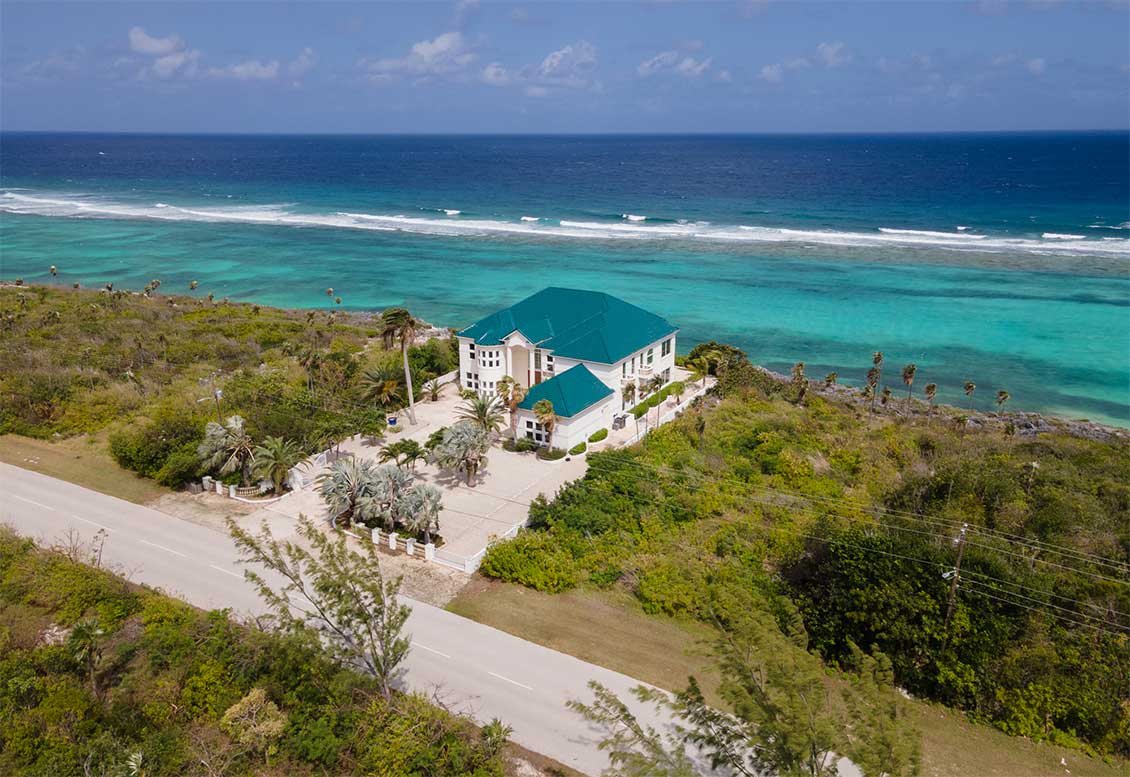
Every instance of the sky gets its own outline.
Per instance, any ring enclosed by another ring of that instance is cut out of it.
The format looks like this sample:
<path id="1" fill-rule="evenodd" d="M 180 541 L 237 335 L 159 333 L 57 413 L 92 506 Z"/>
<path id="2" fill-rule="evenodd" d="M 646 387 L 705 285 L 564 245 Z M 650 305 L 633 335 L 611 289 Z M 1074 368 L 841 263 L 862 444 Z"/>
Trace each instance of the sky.
<path id="1" fill-rule="evenodd" d="M 3 2 L 0 6 L 0 130 L 334 133 L 877 132 L 1121 129 L 1130 127 L 1130 0 L 977 0 L 958 2 L 800 2 L 796 0 L 728 0 L 724 2 L 414 2 L 410 3 L 278 2 Z"/>

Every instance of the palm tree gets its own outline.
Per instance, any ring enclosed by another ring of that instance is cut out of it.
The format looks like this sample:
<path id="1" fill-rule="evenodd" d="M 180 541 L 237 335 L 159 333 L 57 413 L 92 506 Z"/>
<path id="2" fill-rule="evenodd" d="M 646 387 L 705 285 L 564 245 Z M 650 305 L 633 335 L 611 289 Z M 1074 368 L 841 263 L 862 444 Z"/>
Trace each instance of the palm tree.
<path id="1" fill-rule="evenodd" d="M 552 402 L 547 399 L 537 400 L 533 407 L 533 411 L 535 415 L 537 423 L 541 425 L 546 433 L 546 446 L 551 447 L 552 434 L 557 420 Z"/>
<path id="2" fill-rule="evenodd" d="M 433 486 L 425 484 L 421 484 L 412 487 L 406 494 L 407 508 L 406 527 L 410 530 L 424 535 L 425 544 L 431 544 L 432 540 L 431 533 L 439 531 L 439 514 L 442 508 L 442 492 Z"/>
<path id="3" fill-rule="evenodd" d="M 403 388 L 398 377 L 386 367 L 378 366 L 369 368 L 363 371 L 359 381 L 364 401 L 374 402 L 387 410 L 403 401 Z"/>
<path id="4" fill-rule="evenodd" d="M 460 421 L 445 431 L 443 439 L 433 452 L 433 458 L 441 468 L 465 472 L 468 486 L 486 459 L 486 454 L 490 447 L 490 441 L 488 436 L 479 425 L 469 421 Z"/>
<path id="5" fill-rule="evenodd" d="M 891 397 L 892 392 L 889 386 L 884 386 L 881 393 L 880 399 L 881 405 L 885 407 L 888 403 Z"/>
<path id="6" fill-rule="evenodd" d="M 635 382 L 627 382 L 622 388 L 621 395 L 622 393 L 623 407 L 625 410 L 634 403 L 637 392 L 637 387 Z"/>
<path id="7" fill-rule="evenodd" d="M 294 441 L 275 436 L 268 436 L 255 448 L 253 472 L 255 476 L 271 479 L 275 495 L 282 495 L 287 476 L 292 468 L 302 462 L 305 456 L 299 445 Z"/>
<path id="8" fill-rule="evenodd" d="M 251 467 L 255 461 L 255 446 L 251 438 L 244 428 L 244 420 L 241 416 L 232 415 L 222 424 L 211 420 L 207 425 L 205 431 L 205 437 L 198 447 L 198 454 L 210 469 L 219 468 L 219 474 L 240 473 L 243 486 L 249 485 Z"/>
<path id="9" fill-rule="evenodd" d="M 436 402 L 439 400 L 442 387 L 437 378 L 434 378 L 424 383 L 423 390 L 428 399 L 432 402 Z"/>
<path id="10" fill-rule="evenodd" d="M 413 469 L 416 462 L 426 458 L 427 454 L 423 447 L 415 440 L 409 439 L 403 439 L 390 444 L 384 447 L 379 454 L 379 458 L 382 463 L 392 462 L 398 467 L 407 467 Z"/>
<path id="11" fill-rule="evenodd" d="M 386 348 L 391 348 L 398 340 L 400 344 L 409 408 L 409 415 L 410 421 L 414 426 L 416 422 L 414 411 L 414 393 L 408 356 L 408 347 L 413 341 L 420 323 L 405 308 L 391 308 L 384 311 L 381 316 L 382 324 L 381 335 Z"/>
<path id="12" fill-rule="evenodd" d="M 881 371 L 877 367 L 873 367 L 868 370 L 866 378 L 866 388 L 869 390 L 865 393 L 869 396 L 871 403 L 871 409 L 873 413 L 875 409 L 875 402 L 878 392 L 878 385 Z"/>
<path id="13" fill-rule="evenodd" d="M 516 412 L 518 407 L 525 398 L 528 390 L 510 376 L 505 376 L 496 385 L 496 389 L 499 396 L 509 409 L 510 419 L 511 437 L 516 436 L 517 424 L 517 417 Z"/>
<path id="14" fill-rule="evenodd" d="M 336 296 L 338 297 L 335 297 L 335 304 L 339 305 L 342 304 L 342 299 L 340 296 Z"/>
<path id="15" fill-rule="evenodd" d="M 838 378 L 838 373 L 833 371 L 827 374 L 824 379 L 825 384 L 825 388 L 830 388 L 837 384 Z"/>
<path id="16" fill-rule="evenodd" d="M 298 362 L 305 370 L 307 377 L 307 383 L 308 391 L 313 391 L 313 386 L 314 374 L 319 368 L 321 363 L 322 357 L 321 351 L 313 345 L 307 345 L 302 347 L 298 354 Z"/>
<path id="17" fill-rule="evenodd" d="M 647 391 L 651 394 L 657 394 L 663 387 L 664 383 L 663 378 L 659 375 L 655 375 L 647 382 Z M 656 402 L 656 426 L 658 426 L 661 412 L 661 402 Z"/>
<path id="18" fill-rule="evenodd" d="M 495 397 L 477 396 L 464 403 L 457 413 L 457 418 L 473 422 L 482 428 L 487 433 L 493 435 L 503 426 L 504 420 L 499 399 Z"/>
<path id="19" fill-rule="evenodd" d="M 934 403 L 937 391 L 937 383 L 930 383 L 925 386 L 924 391 L 925 396 L 929 404 L 929 408 L 928 415 L 932 415 L 934 410 Z"/>
<path id="20" fill-rule="evenodd" d="M 338 519 L 344 517 L 348 522 L 359 516 L 362 500 L 371 495 L 374 478 L 374 469 L 368 461 L 346 458 L 334 462 L 329 471 L 318 477 L 319 493 L 326 504 L 331 525 L 336 527 Z"/>
<path id="21" fill-rule="evenodd" d="M 909 415 L 912 393 L 912 388 L 917 368 L 915 362 L 905 365 L 902 371 L 902 382 L 907 386 L 908 392 L 908 396 L 906 408 Z"/>
<path id="22" fill-rule="evenodd" d="M 973 396 L 976 389 L 976 384 L 972 381 L 966 381 L 964 384 L 964 392 L 969 399 L 969 410 L 972 411 L 973 407 Z"/>
<path id="23" fill-rule="evenodd" d="M 696 380 L 700 381 L 700 385 L 704 387 L 706 377 L 710 374 L 711 364 L 709 354 L 705 354 L 687 362 L 687 366 L 690 368 L 692 381 Z"/>
<path id="24" fill-rule="evenodd" d="M 1010 395 L 1008 391 L 1002 389 L 997 392 L 996 398 L 996 402 L 998 409 L 998 417 L 1004 405 L 1010 398 Z"/>
<path id="25" fill-rule="evenodd" d="M 105 633 L 99 624 L 97 618 L 82 619 L 74 626 L 67 640 L 67 646 L 74 659 L 85 666 L 93 695 L 97 698 L 99 694 L 97 682 L 97 670 L 102 654 L 101 640 Z"/>
<path id="26" fill-rule="evenodd" d="M 862 387 L 862 395 L 865 401 L 870 402 L 872 410 L 874 413 L 875 390 L 874 385 L 869 382 Z"/>
<path id="27" fill-rule="evenodd" d="M 197 289 L 199 284 L 197 280 L 191 280 L 189 286 L 189 291 L 193 291 Z"/>
<path id="28" fill-rule="evenodd" d="M 675 396 L 677 405 L 681 403 L 681 398 L 685 391 L 685 384 L 681 381 L 676 381 L 671 384 L 670 389 L 671 394 Z"/>
<path id="29" fill-rule="evenodd" d="M 334 291 L 333 287 L 330 287 L 326 289 L 326 294 L 329 298 L 334 296 Z"/>
<path id="30" fill-rule="evenodd" d="M 807 392 L 808 382 L 805 373 L 805 366 L 804 362 L 797 362 L 792 369 L 791 374 L 792 384 L 796 392 L 796 402 L 802 405 Z"/>
<path id="31" fill-rule="evenodd" d="M 52 277 L 56 277 L 58 273 L 57 268 L 54 264 L 50 266 L 49 271 Z"/>

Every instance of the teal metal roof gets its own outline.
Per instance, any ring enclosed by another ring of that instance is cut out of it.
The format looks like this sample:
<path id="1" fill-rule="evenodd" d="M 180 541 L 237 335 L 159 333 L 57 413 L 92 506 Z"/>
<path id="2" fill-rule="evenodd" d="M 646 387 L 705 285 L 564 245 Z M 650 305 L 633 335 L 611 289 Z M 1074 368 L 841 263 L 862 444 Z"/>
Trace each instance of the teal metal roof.
<path id="1" fill-rule="evenodd" d="M 583 364 L 579 364 L 549 379 L 530 388 L 525 398 L 518 407 L 531 411 L 538 400 L 547 399 L 552 403 L 556 416 L 568 418 L 574 416 L 613 393 L 613 389 L 602 382 Z"/>
<path id="2" fill-rule="evenodd" d="M 652 343 L 677 331 L 676 327 L 660 317 L 608 294 L 592 291 L 551 287 L 542 290 L 508 308 L 501 310 L 462 330 L 459 334 L 485 346 L 500 345 L 503 339 L 516 331 L 541 348 L 552 350 L 558 356 L 607 364 L 613 364 Z"/>

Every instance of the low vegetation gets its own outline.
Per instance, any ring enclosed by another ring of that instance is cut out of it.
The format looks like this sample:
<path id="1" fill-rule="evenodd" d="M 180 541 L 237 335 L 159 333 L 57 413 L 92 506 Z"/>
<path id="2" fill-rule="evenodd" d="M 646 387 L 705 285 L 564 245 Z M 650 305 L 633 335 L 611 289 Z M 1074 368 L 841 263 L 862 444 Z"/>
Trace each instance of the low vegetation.
<path id="1" fill-rule="evenodd" d="M 531 530 L 489 549 L 481 568 L 485 575 L 554 593 L 579 586 L 628 591 L 645 611 L 715 625 L 737 615 L 726 605 L 737 592 L 759 592 L 759 605 L 786 635 L 802 629 L 808 649 L 831 669 L 854 672 L 861 652 L 889 659 L 895 683 L 913 695 L 947 704 L 1008 733 L 1108 756 L 1130 756 L 1130 751 L 1130 505 L 1130 450 L 1119 440 L 1102 442 L 1051 434 L 1023 438 L 1000 430 L 970 431 L 947 416 L 871 411 L 868 402 L 838 402 L 811 391 L 802 367 L 783 383 L 752 367 L 740 352 L 715 345 L 699 372 L 718 376 L 714 394 L 630 449 L 589 454 L 586 477 L 531 505 Z"/>
<path id="2" fill-rule="evenodd" d="M 456 368 L 457 354 L 448 338 L 411 345 L 419 324 L 401 309 L 386 311 L 386 316 L 292 311 L 218 301 L 208 297 L 158 295 L 152 282 L 144 292 L 70 290 L 46 287 L 0 287 L 0 432 L 42 438 L 108 431 L 111 452 L 120 465 L 172 488 L 209 471 L 232 483 L 261 478 L 281 489 L 278 471 L 254 467 L 256 458 L 291 458 L 327 448 L 358 431 L 373 438 L 382 435 L 386 415 L 408 403 L 407 380 L 412 380 L 414 398 L 432 378 Z M 237 457 L 239 466 L 221 473 L 229 458 L 216 457 L 217 447 L 202 453 L 210 423 L 220 428 L 212 436 L 219 438 L 235 416 L 250 447 Z"/>
<path id="3" fill-rule="evenodd" d="M 235 624 L 224 611 L 203 612 L 84 564 L 86 551 L 71 546 L 69 554 L 45 550 L 0 530 L 0 773 L 16 775 L 247 775 L 449 775 L 500 776 L 507 772 L 503 750 L 509 728 L 498 722 L 481 730 L 418 696 L 391 692 L 376 673 L 367 675 L 346 668 L 350 656 L 326 653 L 307 627 L 267 631 Z"/>

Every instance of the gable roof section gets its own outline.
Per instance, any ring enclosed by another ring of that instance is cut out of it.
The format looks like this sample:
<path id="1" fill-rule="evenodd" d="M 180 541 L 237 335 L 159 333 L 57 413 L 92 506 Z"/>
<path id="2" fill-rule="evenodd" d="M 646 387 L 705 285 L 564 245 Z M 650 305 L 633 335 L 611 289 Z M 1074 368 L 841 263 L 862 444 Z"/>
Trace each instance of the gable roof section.
<path id="1" fill-rule="evenodd" d="M 515 330 L 540 347 L 552 350 L 555 356 L 608 364 L 612 364 L 656 341 L 677 331 L 676 327 L 660 317 L 608 294 L 594 291 L 549 287 L 462 330 L 458 335 L 471 338 L 479 345 L 498 345 Z"/>
<path id="2" fill-rule="evenodd" d="M 549 379 L 530 388 L 524 400 L 519 404 L 519 408 L 532 410 L 538 400 L 547 399 L 552 403 L 556 415 L 566 418 L 575 416 L 594 404 L 613 394 L 613 390 L 594 376 L 585 365 L 579 364 Z"/>

